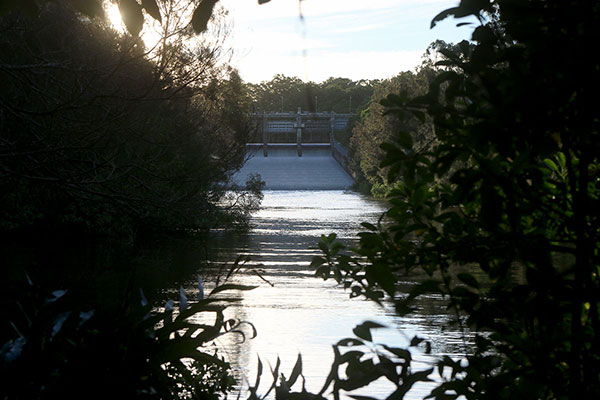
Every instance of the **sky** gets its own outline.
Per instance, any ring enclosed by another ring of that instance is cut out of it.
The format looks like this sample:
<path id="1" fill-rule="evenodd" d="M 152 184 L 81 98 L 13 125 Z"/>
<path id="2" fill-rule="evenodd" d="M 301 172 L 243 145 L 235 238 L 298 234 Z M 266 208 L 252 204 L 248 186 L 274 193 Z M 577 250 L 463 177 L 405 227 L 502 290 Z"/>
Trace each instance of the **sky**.
<path id="1" fill-rule="evenodd" d="M 270 79 L 276 74 L 298 77 L 306 81 L 320 82 L 330 77 L 343 77 L 355 80 L 364 79 L 379 79 L 391 77 L 403 71 L 412 70 L 421 63 L 421 57 L 430 43 L 437 39 L 455 43 L 470 38 L 474 26 L 455 27 L 461 20 L 448 19 L 430 29 L 431 19 L 440 12 L 457 4 L 456 0 L 302 0 L 301 5 L 303 20 L 299 18 L 299 0 L 274 0 L 259 6 L 257 0 L 220 0 L 221 5 L 228 10 L 232 27 L 230 43 L 234 51 L 232 63 L 245 81 L 256 83 Z"/>

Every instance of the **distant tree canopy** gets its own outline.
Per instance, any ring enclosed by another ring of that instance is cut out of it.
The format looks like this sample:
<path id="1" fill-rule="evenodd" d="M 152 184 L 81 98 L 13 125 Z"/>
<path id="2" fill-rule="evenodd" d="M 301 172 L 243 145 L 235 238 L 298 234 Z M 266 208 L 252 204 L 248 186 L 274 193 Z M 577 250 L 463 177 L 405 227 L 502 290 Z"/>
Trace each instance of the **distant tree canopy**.
<path id="1" fill-rule="evenodd" d="M 0 20 L 0 125 L 3 133 L 0 144 L 1 208 L 0 229 L 19 229 L 38 224 L 66 223 L 105 229 L 138 224 L 176 229 L 208 227 L 229 221 L 243 222 L 249 210 L 256 206 L 257 192 L 240 191 L 229 183 L 230 176 L 244 161 L 246 138 L 251 129 L 245 114 L 243 88 L 236 73 L 218 65 L 218 50 L 199 42 L 177 40 L 179 27 L 164 28 L 168 38 L 150 52 L 135 38 L 117 33 L 101 22 L 89 20 L 74 12 L 67 1 L 45 3 L 34 17 L 25 17 L 15 12 L 6 13 Z"/>
<path id="2" fill-rule="evenodd" d="M 264 81 L 259 84 L 247 83 L 248 91 L 251 98 L 253 110 L 261 112 L 282 112 L 296 111 L 299 106 L 305 111 L 332 112 L 343 113 L 356 112 L 368 102 L 373 90 L 373 85 L 378 81 L 361 80 L 356 82 L 346 78 L 337 78 L 331 77 L 321 83 L 305 82 L 298 78 L 281 75 L 276 75 L 271 81 Z"/>

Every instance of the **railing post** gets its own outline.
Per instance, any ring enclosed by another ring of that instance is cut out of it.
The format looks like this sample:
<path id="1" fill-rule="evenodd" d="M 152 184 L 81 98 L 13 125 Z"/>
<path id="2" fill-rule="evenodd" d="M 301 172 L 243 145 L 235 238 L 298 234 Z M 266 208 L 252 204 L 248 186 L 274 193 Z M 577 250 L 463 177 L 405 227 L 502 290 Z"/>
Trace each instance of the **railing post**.
<path id="1" fill-rule="evenodd" d="M 262 129 L 263 143 L 263 151 L 264 157 L 268 157 L 268 141 L 269 137 L 268 137 L 266 113 L 264 112 L 263 111 L 261 125 Z"/>

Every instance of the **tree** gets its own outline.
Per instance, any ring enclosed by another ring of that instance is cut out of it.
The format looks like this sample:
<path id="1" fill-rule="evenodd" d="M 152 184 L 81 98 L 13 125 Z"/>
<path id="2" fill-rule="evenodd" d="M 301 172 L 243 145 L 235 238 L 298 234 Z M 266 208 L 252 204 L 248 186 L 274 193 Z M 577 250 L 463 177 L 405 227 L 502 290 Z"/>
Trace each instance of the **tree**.
<path id="1" fill-rule="evenodd" d="M 146 50 L 137 39 L 127 35 L 120 36 L 100 23 L 83 19 L 61 3 L 44 6 L 33 19 L 14 14 L 3 17 L 0 48 L 2 83 L 0 99 L 3 138 L 0 159 L 3 194 L 1 200 L 5 212 L 1 222 L 2 230 L 18 229 L 42 225 L 47 226 L 76 224 L 93 231 L 118 229 L 135 230 L 141 226 L 171 229 L 208 228 L 237 214 L 235 221 L 242 222 L 259 198 L 255 189 L 238 190 L 228 182 L 233 171 L 242 165 L 245 154 L 244 142 L 251 131 L 251 126 L 242 109 L 236 106 L 238 92 L 219 93 L 223 85 L 208 85 L 225 74 L 215 60 L 215 52 L 203 47 L 161 49 L 162 61 L 157 65 L 148 60 Z M 232 189 L 247 200 L 228 199 Z M 191 72 L 183 65 L 187 62 L 202 69 Z"/>
<path id="2" fill-rule="evenodd" d="M 421 121 L 415 117 L 400 120 L 394 116 L 385 113 L 385 107 L 380 104 L 381 100 L 392 93 L 400 93 L 404 96 L 414 96 L 425 93 L 429 84 L 435 73 L 433 69 L 426 67 L 416 72 L 403 72 L 392 78 L 381 82 L 374 88 L 373 94 L 367 107 L 365 107 L 360 116 L 360 121 L 354 125 L 350 139 L 351 168 L 356 174 L 360 189 L 378 197 L 385 197 L 394 186 L 395 182 L 388 182 L 386 178 L 389 169 L 379 169 L 385 153 L 380 147 L 382 143 L 391 141 L 401 131 L 411 136 L 417 144 L 418 150 L 433 144 L 433 130 L 430 122 Z"/>

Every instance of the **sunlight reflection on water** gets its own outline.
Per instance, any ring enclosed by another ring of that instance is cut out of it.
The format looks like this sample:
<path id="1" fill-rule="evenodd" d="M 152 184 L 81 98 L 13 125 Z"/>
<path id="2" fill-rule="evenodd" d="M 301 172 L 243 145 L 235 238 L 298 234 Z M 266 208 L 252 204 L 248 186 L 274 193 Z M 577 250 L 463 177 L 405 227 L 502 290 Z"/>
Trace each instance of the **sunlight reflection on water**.
<path id="1" fill-rule="evenodd" d="M 448 320 L 441 307 L 441 299 L 431 297 L 421 304 L 417 313 L 410 318 L 397 318 L 391 308 L 384 308 L 363 300 L 349 298 L 349 293 L 336 285 L 332 280 L 324 281 L 315 277 L 309 265 L 312 256 L 319 253 L 317 246 L 321 234 L 337 233 L 340 239 L 354 239 L 362 221 L 376 222 L 386 205 L 352 192 L 332 191 L 266 191 L 262 207 L 253 217 L 254 228 L 247 234 L 243 235 L 232 245 L 229 239 L 220 243 L 221 261 L 230 261 L 240 254 L 249 255 L 254 263 L 261 269 L 263 277 L 273 283 L 273 288 L 252 273 L 241 273 L 234 277 L 235 283 L 261 286 L 255 290 L 241 293 L 242 303 L 228 310 L 230 317 L 252 322 L 258 331 L 258 337 L 240 343 L 239 337 L 226 335 L 218 341 L 226 350 L 227 358 L 247 381 L 254 383 L 258 354 L 265 366 L 263 394 L 270 384 L 269 364 L 274 365 L 278 355 L 282 362 L 282 372 L 289 376 L 298 353 L 302 354 L 307 390 L 318 392 L 328 373 L 333 354 L 331 346 L 342 338 L 351 337 L 353 327 L 366 320 L 373 320 L 391 328 L 374 330 L 374 342 L 397 346 L 406 346 L 414 335 L 431 339 L 435 354 L 456 354 L 462 345 L 460 332 L 443 330 L 440 323 Z M 359 393 L 383 399 L 390 394 L 391 385 L 378 381 Z M 430 391 L 426 385 L 414 388 L 406 398 L 422 400 Z M 432 358 L 415 352 L 416 367 L 425 368 L 432 362 Z M 211 277 L 204 277 L 208 283 Z M 407 285 L 415 283 L 406 280 Z"/>

